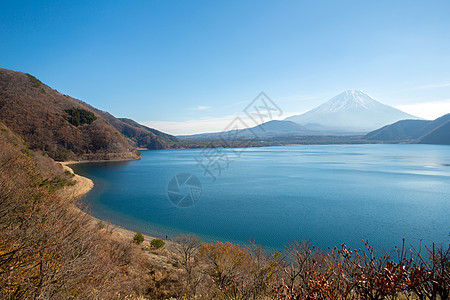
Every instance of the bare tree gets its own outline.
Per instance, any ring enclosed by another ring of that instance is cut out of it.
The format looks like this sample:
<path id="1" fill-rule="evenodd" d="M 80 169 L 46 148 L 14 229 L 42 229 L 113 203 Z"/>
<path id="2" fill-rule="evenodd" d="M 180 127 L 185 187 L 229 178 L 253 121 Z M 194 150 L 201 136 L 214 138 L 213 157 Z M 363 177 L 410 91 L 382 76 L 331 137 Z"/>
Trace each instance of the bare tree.
<path id="1" fill-rule="evenodd" d="M 295 241 L 297 242 L 290 243 L 286 248 L 282 260 L 281 268 L 284 274 L 285 279 L 291 295 L 294 294 L 295 286 L 301 283 L 302 285 L 307 284 L 308 274 L 315 266 L 316 262 L 313 257 L 313 252 L 315 247 L 311 245 L 310 241 L 302 242 Z"/>
<path id="2" fill-rule="evenodd" d="M 178 236 L 175 240 L 174 251 L 178 256 L 177 262 L 181 265 L 186 274 L 186 293 L 192 296 L 195 296 L 197 287 L 201 280 L 201 273 L 197 272 L 198 262 L 196 258 L 200 247 L 201 247 L 202 243 L 199 237 L 193 234 L 185 235 Z"/>

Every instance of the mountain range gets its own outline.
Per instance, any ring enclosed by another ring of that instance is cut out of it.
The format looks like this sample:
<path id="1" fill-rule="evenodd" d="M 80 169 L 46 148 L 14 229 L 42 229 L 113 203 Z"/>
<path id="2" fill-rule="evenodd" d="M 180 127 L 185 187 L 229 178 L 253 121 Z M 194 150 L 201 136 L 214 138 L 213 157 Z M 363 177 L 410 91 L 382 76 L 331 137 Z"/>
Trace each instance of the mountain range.
<path id="1" fill-rule="evenodd" d="M 334 97 L 325 103 L 303 114 L 289 117 L 284 120 L 272 120 L 251 128 L 236 130 L 233 133 L 239 139 L 270 140 L 277 139 L 296 138 L 301 139 L 306 136 L 344 136 L 347 141 L 347 136 L 354 135 L 363 136 L 371 131 L 400 120 L 407 119 L 419 120 L 420 118 L 406 113 L 395 108 L 381 103 L 361 91 L 349 90 Z M 188 136 L 180 136 L 181 139 L 190 141 L 195 140 L 217 140 L 225 136 L 231 136 L 232 132 L 224 132 L 197 134 Z"/>
<path id="2" fill-rule="evenodd" d="M 420 119 L 388 105 L 383 104 L 361 91 L 353 90 L 348 90 L 334 97 L 325 103 L 303 114 L 289 117 L 284 120 L 291 121 L 303 126 L 310 131 L 333 133 L 339 134 L 346 133 L 355 133 L 357 134 L 370 132 L 383 126 L 404 119 Z"/>
<path id="3" fill-rule="evenodd" d="M 309 130 L 298 124 L 294 122 L 288 121 L 272 120 L 251 128 L 233 130 L 224 132 L 208 133 L 189 135 L 183 136 L 179 136 L 179 138 L 186 141 L 197 140 L 217 140 L 224 139 L 225 136 L 229 136 L 234 135 L 240 140 L 248 140 L 276 138 L 276 137 L 289 136 L 303 135 L 309 133 Z"/>

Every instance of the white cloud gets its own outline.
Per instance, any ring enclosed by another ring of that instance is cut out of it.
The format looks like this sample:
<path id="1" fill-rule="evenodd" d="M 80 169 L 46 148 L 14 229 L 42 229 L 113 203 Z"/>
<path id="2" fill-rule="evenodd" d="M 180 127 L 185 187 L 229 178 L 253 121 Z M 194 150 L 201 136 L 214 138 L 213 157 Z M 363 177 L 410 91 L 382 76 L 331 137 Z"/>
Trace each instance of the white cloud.
<path id="1" fill-rule="evenodd" d="M 450 99 L 443 101 L 436 101 L 420 103 L 405 105 L 401 105 L 395 106 L 396 108 L 406 112 L 413 115 L 426 119 L 432 120 L 444 115 L 450 112 Z"/>
<path id="2" fill-rule="evenodd" d="M 198 107 L 190 108 L 190 110 L 194 110 L 199 111 L 206 110 L 211 108 L 211 106 L 207 106 L 200 105 L 196 106 Z"/>
<path id="3" fill-rule="evenodd" d="M 439 88 L 450 87 L 450 82 L 446 82 L 448 83 L 442 83 L 432 84 L 420 86 L 417 87 L 412 89 L 413 90 L 419 90 L 434 89 Z"/>

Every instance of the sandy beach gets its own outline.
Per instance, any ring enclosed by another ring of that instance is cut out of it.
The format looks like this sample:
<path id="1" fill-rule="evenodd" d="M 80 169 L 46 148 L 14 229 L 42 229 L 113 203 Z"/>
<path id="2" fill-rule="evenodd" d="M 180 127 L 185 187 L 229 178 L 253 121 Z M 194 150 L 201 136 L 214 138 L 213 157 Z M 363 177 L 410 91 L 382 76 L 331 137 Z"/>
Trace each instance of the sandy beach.
<path id="1" fill-rule="evenodd" d="M 74 172 L 68 165 L 68 164 L 72 164 L 76 162 L 63 162 L 61 163 L 60 163 L 63 167 L 65 171 L 68 171 L 74 175 L 73 179 L 76 181 L 76 184 L 72 186 L 66 186 L 62 189 L 61 193 L 68 197 L 77 199 L 82 196 L 86 194 L 93 188 L 94 184 L 92 180 L 88 178 L 79 175 L 75 173 Z"/>

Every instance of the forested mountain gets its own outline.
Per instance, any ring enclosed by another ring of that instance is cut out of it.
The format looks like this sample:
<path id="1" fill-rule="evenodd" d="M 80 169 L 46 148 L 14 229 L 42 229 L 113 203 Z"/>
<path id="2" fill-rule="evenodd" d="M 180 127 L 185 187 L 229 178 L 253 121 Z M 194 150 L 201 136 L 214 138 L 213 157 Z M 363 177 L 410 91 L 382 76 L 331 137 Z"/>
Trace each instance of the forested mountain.
<path id="1" fill-rule="evenodd" d="M 118 119 L 106 112 L 101 111 L 81 101 L 61 93 L 44 84 L 32 75 L 0 68 L 0 120 L 13 131 L 23 137 L 29 149 L 42 151 L 56 160 L 98 160 L 121 159 L 137 159 L 141 156 L 135 147 L 143 147 L 153 149 L 160 149 L 172 147 L 177 138 L 138 124 L 130 120 L 123 121 Z"/>

